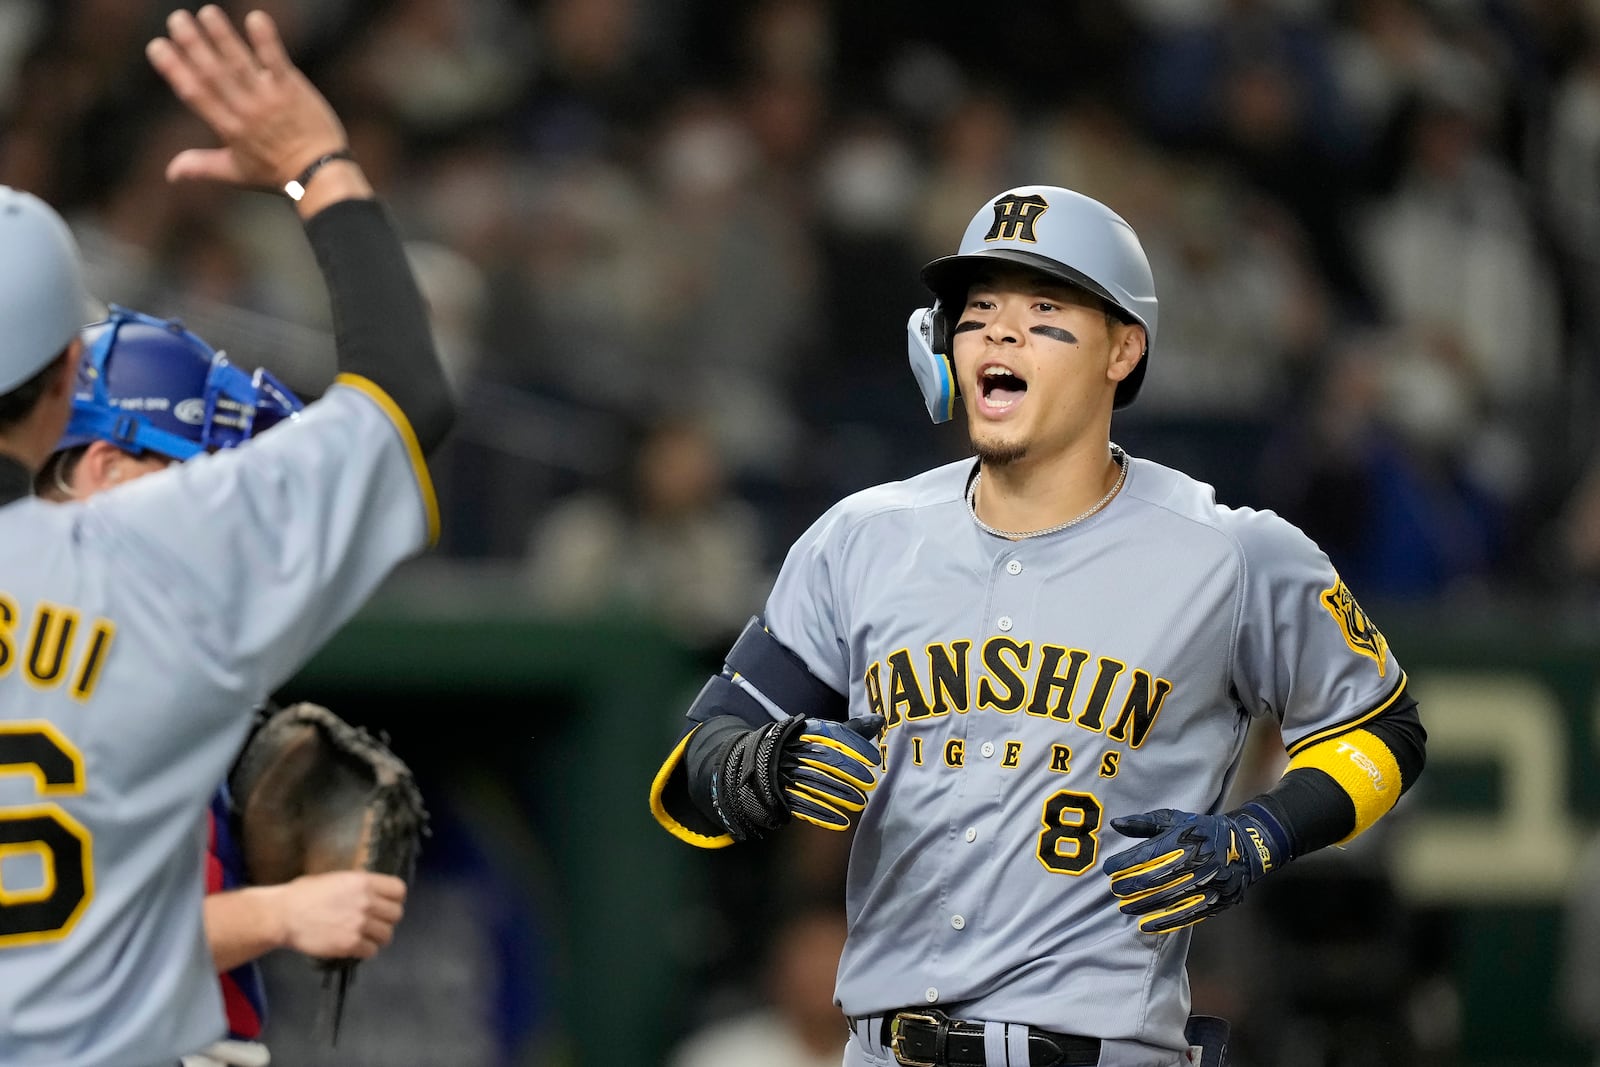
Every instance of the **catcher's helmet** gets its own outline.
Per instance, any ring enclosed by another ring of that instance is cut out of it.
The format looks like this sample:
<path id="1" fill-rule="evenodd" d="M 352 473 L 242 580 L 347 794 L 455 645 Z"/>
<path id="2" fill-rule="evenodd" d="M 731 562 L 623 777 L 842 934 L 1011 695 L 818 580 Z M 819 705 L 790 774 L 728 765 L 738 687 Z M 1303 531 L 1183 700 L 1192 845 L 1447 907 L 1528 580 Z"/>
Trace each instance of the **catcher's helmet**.
<path id="1" fill-rule="evenodd" d="M 1007 190 L 983 206 L 968 224 L 957 254 L 936 259 L 923 268 L 921 277 L 936 298 L 934 308 L 915 311 L 908 324 L 910 360 L 932 417 L 939 423 L 952 416 L 957 389 L 949 360 L 953 325 L 944 309 L 962 307 L 971 280 L 980 269 L 1002 262 L 1028 267 L 1092 293 L 1108 303 L 1114 312 L 1146 328 L 1145 356 L 1115 391 L 1114 408 L 1130 405 L 1140 388 L 1156 333 L 1158 307 L 1150 265 L 1136 234 L 1125 220 L 1098 201 L 1062 187 L 1027 186 Z"/>
<path id="2" fill-rule="evenodd" d="M 136 456 L 148 450 L 181 462 L 202 452 L 232 447 L 301 410 L 301 401 L 263 368 L 247 374 L 177 321 L 160 319 L 112 304 L 108 318 L 83 328 L 84 349 L 70 421 L 57 452 L 102 439 Z"/>

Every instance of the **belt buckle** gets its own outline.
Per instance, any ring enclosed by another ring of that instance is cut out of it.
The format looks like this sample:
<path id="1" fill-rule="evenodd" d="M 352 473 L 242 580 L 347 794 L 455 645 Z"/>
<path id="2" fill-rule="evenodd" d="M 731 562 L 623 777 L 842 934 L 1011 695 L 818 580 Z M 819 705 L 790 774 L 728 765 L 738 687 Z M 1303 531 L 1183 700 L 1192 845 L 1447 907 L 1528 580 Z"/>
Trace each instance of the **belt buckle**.
<path id="1" fill-rule="evenodd" d="M 895 1014 L 891 1023 L 891 1037 L 890 1048 L 897 1063 L 904 1067 L 938 1067 L 937 1060 L 914 1060 L 906 1058 L 901 1049 L 903 1035 L 901 1029 L 902 1021 L 922 1022 L 937 1028 L 945 1023 L 944 1019 L 937 1015 L 929 1013 L 915 1013 L 902 1011 Z"/>

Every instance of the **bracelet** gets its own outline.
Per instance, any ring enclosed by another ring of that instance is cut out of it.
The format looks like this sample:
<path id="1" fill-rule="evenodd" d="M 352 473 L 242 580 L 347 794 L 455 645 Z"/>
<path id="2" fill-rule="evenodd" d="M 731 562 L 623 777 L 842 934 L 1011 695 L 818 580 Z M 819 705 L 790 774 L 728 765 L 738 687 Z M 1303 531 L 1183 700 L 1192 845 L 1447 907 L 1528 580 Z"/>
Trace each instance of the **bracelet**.
<path id="1" fill-rule="evenodd" d="M 305 194 L 307 186 L 312 177 L 326 165 L 339 160 L 353 160 L 353 156 L 349 148 L 345 147 L 323 155 L 311 163 L 295 178 L 286 183 L 283 188 L 284 193 L 293 201 L 299 202 Z"/>

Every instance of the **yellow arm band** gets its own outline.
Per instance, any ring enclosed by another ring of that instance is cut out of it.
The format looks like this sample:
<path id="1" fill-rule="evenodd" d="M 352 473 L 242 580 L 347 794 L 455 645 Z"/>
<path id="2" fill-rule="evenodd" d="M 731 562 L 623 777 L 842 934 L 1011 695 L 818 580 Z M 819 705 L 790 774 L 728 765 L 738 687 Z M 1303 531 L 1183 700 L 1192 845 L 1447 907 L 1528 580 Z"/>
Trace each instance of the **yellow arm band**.
<path id="1" fill-rule="evenodd" d="M 1317 769 L 1330 776 L 1352 800 L 1355 810 L 1355 824 L 1352 832 L 1336 844 L 1345 844 L 1366 830 L 1393 807 L 1401 794 L 1402 780 L 1398 763 L 1389 748 L 1375 734 L 1359 729 L 1314 744 L 1298 752 L 1289 763 L 1288 770 Z"/>
<path id="2" fill-rule="evenodd" d="M 698 725 L 679 741 L 662 765 L 652 784 L 650 799 L 651 811 L 657 822 L 675 837 L 697 847 L 708 849 L 722 848 L 734 843 L 734 838 L 727 832 L 712 834 L 700 832 L 685 823 L 690 821 L 707 822 L 693 810 L 684 782 L 685 777 L 684 760 L 690 740 L 699 729 Z M 681 815 L 674 812 L 674 808 L 680 809 Z"/>

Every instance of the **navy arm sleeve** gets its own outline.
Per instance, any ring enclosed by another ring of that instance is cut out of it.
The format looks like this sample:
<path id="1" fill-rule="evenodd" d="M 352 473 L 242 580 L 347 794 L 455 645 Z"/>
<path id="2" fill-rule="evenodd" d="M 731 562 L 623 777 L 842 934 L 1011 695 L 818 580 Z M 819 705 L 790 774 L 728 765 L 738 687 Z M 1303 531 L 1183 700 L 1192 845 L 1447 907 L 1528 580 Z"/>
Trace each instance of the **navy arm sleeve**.
<path id="1" fill-rule="evenodd" d="M 334 323 L 339 371 L 368 379 L 387 393 L 407 419 L 424 454 L 441 443 L 456 417 L 456 404 L 438 355 L 424 303 L 390 214 L 379 200 L 356 198 L 334 203 L 305 222 L 307 235 L 328 287 Z"/>

